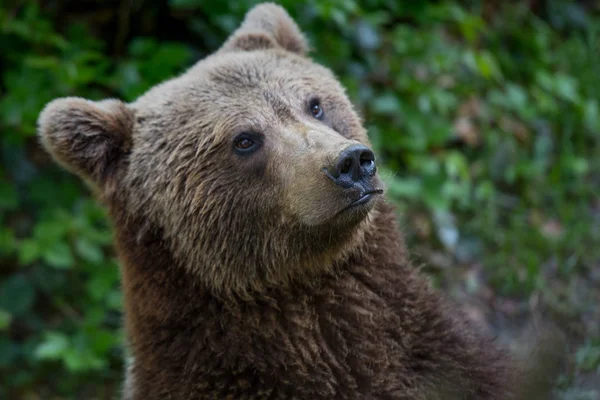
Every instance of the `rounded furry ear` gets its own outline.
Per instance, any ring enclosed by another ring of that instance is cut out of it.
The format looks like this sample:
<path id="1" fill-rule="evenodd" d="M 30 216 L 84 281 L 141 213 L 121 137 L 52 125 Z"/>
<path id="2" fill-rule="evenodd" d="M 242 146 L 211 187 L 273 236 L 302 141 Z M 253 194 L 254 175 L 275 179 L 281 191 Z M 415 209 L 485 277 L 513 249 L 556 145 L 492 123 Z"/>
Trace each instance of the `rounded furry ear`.
<path id="1" fill-rule="evenodd" d="M 58 163 L 69 170 L 97 185 L 103 184 L 106 180 L 116 169 L 119 160 L 130 151 L 132 144 L 132 132 L 134 121 L 134 113 L 122 101 L 112 99 L 96 102 L 74 97 L 69 97 L 51 101 L 42 111 L 38 120 L 38 133 L 42 144 Z"/>
<path id="2" fill-rule="evenodd" d="M 222 47 L 221 50 L 243 50 L 247 51 L 280 47 L 284 49 L 297 54 L 304 55 L 308 52 L 308 47 L 306 39 L 290 16 L 281 6 L 271 3 L 264 3 L 256 6 L 247 13 L 241 25 L 230 37 Z"/>

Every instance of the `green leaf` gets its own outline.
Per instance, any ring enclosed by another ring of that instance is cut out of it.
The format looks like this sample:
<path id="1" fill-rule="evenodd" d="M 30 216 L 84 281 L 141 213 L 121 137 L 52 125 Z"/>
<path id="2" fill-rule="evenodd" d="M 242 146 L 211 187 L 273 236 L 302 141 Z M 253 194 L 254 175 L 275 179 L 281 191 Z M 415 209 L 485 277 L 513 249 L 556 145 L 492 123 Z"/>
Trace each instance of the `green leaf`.
<path id="1" fill-rule="evenodd" d="M 29 280 L 22 274 L 10 276 L 0 287 L 0 308 L 13 315 L 14 316 L 20 316 L 28 312 L 35 301 L 36 294 L 33 286 Z"/>
<path id="2" fill-rule="evenodd" d="M 0 331 L 4 331 L 7 330 L 10 325 L 12 318 L 11 314 L 6 311 L 2 309 L 0 309 Z"/>
<path id="3" fill-rule="evenodd" d="M 459 27 L 462 34 L 469 43 L 475 43 L 479 33 L 485 26 L 485 24 L 481 17 L 474 15 L 462 15 L 459 19 Z"/>
<path id="4" fill-rule="evenodd" d="M 413 199 L 418 198 L 422 191 L 422 184 L 418 179 L 414 178 L 410 178 L 408 179 L 395 179 L 391 180 L 388 184 L 388 189 L 389 193 L 392 197 L 403 198 L 411 198 Z"/>
<path id="5" fill-rule="evenodd" d="M 75 249 L 78 255 L 82 257 L 85 260 L 97 264 L 103 261 L 104 255 L 101 247 L 85 238 L 82 237 L 76 240 L 75 245 Z"/>
<path id="6" fill-rule="evenodd" d="M 96 329 L 93 333 L 92 340 L 91 347 L 96 354 L 103 355 L 109 351 L 112 348 L 118 344 L 118 339 L 119 339 L 115 333 L 109 331 Z"/>
<path id="7" fill-rule="evenodd" d="M 527 107 L 527 101 L 528 103 L 527 94 L 524 89 L 520 86 L 514 83 L 506 84 L 506 97 L 511 109 L 516 110 L 522 109 Z"/>
<path id="8" fill-rule="evenodd" d="M 8 211 L 16 209 L 18 206 L 18 195 L 16 189 L 14 185 L 10 183 L 0 179 L 0 211 Z"/>
<path id="9" fill-rule="evenodd" d="M 596 131 L 600 130 L 600 108 L 596 100 L 590 100 L 585 103 L 584 114 L 584 121 L 587 128 L 591 131 Z"/>
<path id="10" fill-rule="evenodd" d="M 481 75 L 485 78 L 499 78 L 501 75 L 500 70 L 494 57 L 491 53 L 485 51 L 480 53 L 476 54 L 475 58 L 477 69 Z"/>
<path id="11" fill-rule="evenodd" d="M 118 274 L 117 269 L 109 268 L 101 268 L 96 270 L 91 278 L 87 281 L 86 286 L 87 291 L 93 299 L 98 300 L 105 298 L 112 289 L 116 287 L 118 280 Z"/>
<path id="12" fill-rule="evenodd" d="M 69 347 L 69 340 L 67 336 L 62 333 L 58 332 L 47 332 L 44 340 L 35 350 L 35 357 L 41 360 L 56 360 L 61 359 Z"/>
<path id="13" fill-rule="evenodd" d="M 600 346 L 594 346 L 588 345 L 579 348 L 576 353 L 575 357 L 576 361 L 578 367 L 585 371 L 592 371 L 600 368 Z"/>
<path id="14" fill-rule="evenodd" d="M 487 200 L 493 197 L 495 193 L 495 188 L 492 181 L 490 180 L 484 180 L 486 181 L 482 181 L 479 185 L 478 184 L 475 190 L 475 198 L 482 201 Z"/>
<path id="15" fill-rule="evenodd" d="M 19 246 L 19 261 L 21 265 L 26 265 L 30 264 L 38 259 L 40 255 L 40 251 L 38 243 L 32 239 L 24 239 Z"/>
<path id="16" fill-rule="evenodd" d="M 60 218 L 54 218 L 42 221 L 37 224 L 34 229 L 34 237 L 40 241 L 44 243 L 53 243 L 62 238 L 66 235 L 70 228 L 70 221 L 67 216 L 61 215 Z"/>
<path id="17" fill-rule="evenodd" d="M 444 193 L 443 189 L 443 185 L 444 181 L 441 177 L 434 176 L 426 179 L 425 178 L 422 195 L 425 202 L 429 208 L 435 211 L 445 211 L 449 209 L 450 205 L 450 200 Z"/>
<path id="18" fill-rule="evenodd" d="M 577 80 L 573 77 L 560 74 L 555 75 L 555 91 L 558 97 L 568 101 L 575 102 L 578 100 L 578 84 Z"/>
<path id="19" fill-rule="evenodd" d="M 63 360 L 68 370 L 74 372 L 82 372 L 92 370 L 98 370 L 104 368 L 107 362 L 93 354 L 87 349 L 70 348 L 65 351 Z"/>
<path id="20" fill-rule="evenodd" d="M 484 78 L 488 79 L 501 77 L 501 72 L 495 58 L 491 53 L 487 51 L 476 52 L 469 50 L 464 53 L 463 59 L 466 65 L 472 70 Z"/>
<path id="21" fill-rule="evenodd" d="M 19 347 L 6 336 L 8 335 L 0 335 L 0 367 L 4 368 L 8 368 L 15 365 L 15 363 L 19 355 Z"/>
<path id="22" fill-rule="evenodd" d="M 4 255 L 12 253 L 16 248 L 16 244 L 17 242 L 14 233 L 10 228 L 6 227 L 0 227 L 0 255 Z"/>
<path id="23" fill-rule="evenodd" d="M 569 165 L 571 170 L 575 173 L 575 174 L 580 175 L 586 174 L 589 170 L 590 169 L 588 160 L 582 157 L 573 157 L 570 161 Z"/>
<path id="24" fill-rule="evenodd" d="M 67 269 L 73 267 L 75 261 L 70 248 L 67 243 L 63 242 L 56 242 L 43 252 L 42 256 L 45 262 L 49 264 L 49 265 L 58 269 Z"/>
<path id="25" fill-rule="evenodd" d="M 119 310 L 119 311 L 123 309 L 123 296 L 121 292 L 117 290 L 112 290 L 114 291 L 109 292 L 107 297 L 106 300 L 106 305 L 111 309 L 115 310 Z"/>
<path id="26" fill-rule="evenodd" d="M 445 160 L 445 166 L 447 174 L 451 177 L 459 178 L 463 180 L 469 180 L 469 169 L 467 161 L 465 157 L 461 153 L 457 152 L 452 152 L 448 154 Z"/>
<path id="27" fill-rule="evenodd" d="M 394 115 L 399 113 L 401 109 L 400 103 L 395 95 L 388 93 L 376 98 L 375 99 L 372 105 L 372 108 L 374 112 L 385 115 Z"/>

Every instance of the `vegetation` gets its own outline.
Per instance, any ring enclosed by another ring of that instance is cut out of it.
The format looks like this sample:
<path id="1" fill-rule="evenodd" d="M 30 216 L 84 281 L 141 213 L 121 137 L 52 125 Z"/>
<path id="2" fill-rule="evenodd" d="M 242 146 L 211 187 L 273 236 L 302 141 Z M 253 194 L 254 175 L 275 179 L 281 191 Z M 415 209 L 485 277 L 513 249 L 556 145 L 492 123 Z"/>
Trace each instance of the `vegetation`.
<path id="1" fill-rule="evenodd" d="M 456 298 L 486 329 L 508 340 L 533 317 L 541 315 L 558 323 L 567 332 L 570 357 L 556 390 L 559 399 L 600 399 L 600 119 L 600 10 L 582 1 L 460 1 L 309 0 L 303 3 L 286 0 L 282 2 L 310 38 L 315 59 L 331 68 L 339 76 L 366 122 L 374 145 L 384 163 L 383 173 L 415 258 L 426 266 L 435 282 Z M 184 70 L 221 44 L 254 1 L 212 2 L 196 0 L 60 2 L 17 1 L 0 9 L 0 398 L 21 399 L 111 398 L 119 390 L 124 354 L 118 265 L 111 243 L 111 231 L 104 212 L 80 181 L 55 166 L 40 148 L 35 137 L 37 116 L 45 103 L 57 97 L 73 95 L 95 99 L 117 97 L 130 101 L 153 85 Z"/>

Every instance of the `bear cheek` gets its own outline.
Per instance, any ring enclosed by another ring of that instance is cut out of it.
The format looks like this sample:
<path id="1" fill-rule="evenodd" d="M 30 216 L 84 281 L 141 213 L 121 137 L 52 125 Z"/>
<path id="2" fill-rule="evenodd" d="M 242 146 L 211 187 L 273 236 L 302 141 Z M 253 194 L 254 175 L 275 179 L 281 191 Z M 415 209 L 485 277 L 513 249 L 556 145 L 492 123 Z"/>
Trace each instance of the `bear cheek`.
<path id="1" fill-rule="evenodd" d="M 289 205 L 288 209 L 293 219 L 306 226 L 316 226 L 332 219 L 344 205 L 343 198 L 323 177 L 316 175 L 302 174 L 298 174 L 299 176 L 291 182 L 291 184 L 286 191 L 286 203 Z"/>

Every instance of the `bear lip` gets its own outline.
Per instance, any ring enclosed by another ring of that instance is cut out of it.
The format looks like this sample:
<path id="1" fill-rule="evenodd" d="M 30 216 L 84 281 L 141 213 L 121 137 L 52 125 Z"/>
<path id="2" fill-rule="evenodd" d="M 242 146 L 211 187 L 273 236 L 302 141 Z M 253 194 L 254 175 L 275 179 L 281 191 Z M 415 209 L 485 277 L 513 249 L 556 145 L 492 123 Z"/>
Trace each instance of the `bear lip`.
<path id="1" fill-rule="evenodd" d="M 373 197 L 378 194 L 382 194 L 384 190 L 380 189 L 372 189 L 374 190 L 369 190 L 362 193 L 360 197 L 349 205 L 349 207 L 351 207 L 364 204 L 370 201 L 372 197 Z"/>
<path id="2" fill-rule="evenodd" d="M 371 202 L 371 201 L 375 196 L 383 194 L 383 189 L 377 189 L 373 189 L 364 191 L 365 192 L 360 193 L 359 197 L 346 206 L 337 213 L 337 215 L 341 214 L 346 211 L 355 207 L 362 206 L 367 204 Z"/>

